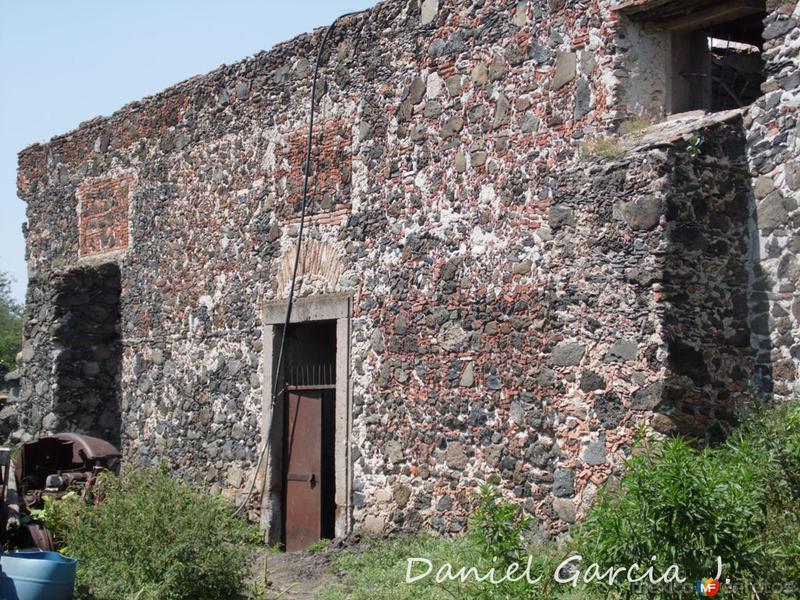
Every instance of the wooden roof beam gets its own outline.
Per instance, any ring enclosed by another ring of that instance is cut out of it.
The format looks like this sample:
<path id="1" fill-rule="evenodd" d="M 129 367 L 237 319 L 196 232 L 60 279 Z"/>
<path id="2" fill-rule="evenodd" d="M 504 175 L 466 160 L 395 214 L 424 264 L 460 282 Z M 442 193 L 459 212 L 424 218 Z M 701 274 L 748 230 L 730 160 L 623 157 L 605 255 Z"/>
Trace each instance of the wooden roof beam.
<path id="1" fill-rule="evenodd" d="M 669 4 L 672 0 L 623 0 L 610 7 L 614 11 L 621 12 L 632 17 L 637 13 L 651 10 L 665 4 Z"/>
<path id="2" fill-rule="evenodd" d="M 645 26 L 673 31 L 683 31 L 700 29 L 728 22 L 743 17 L 762 13 L 765 9 L 765 3 L 761 0 L 736 0 L 731 2 L 725 2 L 687 15 L 661 20 L 645 22 Z"/>

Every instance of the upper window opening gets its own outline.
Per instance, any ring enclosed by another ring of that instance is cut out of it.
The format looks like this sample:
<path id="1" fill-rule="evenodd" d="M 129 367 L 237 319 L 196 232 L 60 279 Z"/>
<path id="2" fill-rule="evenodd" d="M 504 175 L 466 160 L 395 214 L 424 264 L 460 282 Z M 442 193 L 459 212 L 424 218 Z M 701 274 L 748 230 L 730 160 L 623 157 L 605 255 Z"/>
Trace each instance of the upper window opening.
<path id="1" fill-rule="evenodd" d="M 676 113 L 699 109 L 717 111 L 748 106 L 761 95 L 760 85 L 765 81 L 764 66 L 761 56 L 763 19 L 766 15 L 765 0 L 626 0 L 615 7 L 645 29 L 662 31 L 669 51 L 665 59 L 665 76 L 664 113 Z"/>

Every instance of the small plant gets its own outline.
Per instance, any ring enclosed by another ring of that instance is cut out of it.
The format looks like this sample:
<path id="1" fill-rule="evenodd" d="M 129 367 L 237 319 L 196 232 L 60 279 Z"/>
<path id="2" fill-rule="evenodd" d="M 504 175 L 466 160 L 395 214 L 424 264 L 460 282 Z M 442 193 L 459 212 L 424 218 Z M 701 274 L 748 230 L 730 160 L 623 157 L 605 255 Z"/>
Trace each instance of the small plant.
<path id="1" fill-rule="evenodd" d="M 524 599 L 531 600 L 550 600 L 566 596 L 575 599 L 581 597 L 579 590 L 565 589 L 554 582 L 553 575 L 558 565 L 569 553 L 569 549 L 552 543 L 531 547 L 525 540 L 535 520 L 525 513 L 520 505 L 504 500 L 499 492 L 488 484 L 481 484 L 477 494 L 477 505 L 470 517 L 468 540 L 480 558 L 482 570 L 494 567 L 500 578 L 507 573 L 516 571 L 508 571 L 509 566 L 517 565 L 516 577 L 512 576 L 497 584 L 486 581 L 480 584 L 466 586 L 460 596 L 490 600 Z M 535 581 L 531 582 L 518 575 L 526 569 L 529 562 L 531 575 Z"/>
<path id="2" fill-rule="evenodd" d="M 478 505 L 470 517 L 469 537 L 484 560 L 490 563 L 496 560 L 500 566 L 505 566 L 513 562 L 522 562 L 527 553 L 522 538 L 531 528 L 532 518 L 524 513 L 521 506 L 503 500 L 499 492 L 488 484 L 481 484 L 477 494 Z"/>
<path id="3" fill-rule="evenodd" d="M 69 556 L 70 551 L 66 546 L 68 532 L 78 527 L 82 514 L 87 509 L 87 505 L 75 491 L 70 491 L 60 498 L 56 498 L 52 496 L 44 496 L 42 509 L 30 509 L 30 516 L 34 519 L 40 521 L 49 529 L 53 536 L 58 551 Z"/>
<path id="4" fill-rule="evenodd" d="M 700 147 L 703 141 L 702 136 L 696 133 L 689 138 L 687 145 L 687 155 L 693 160 L 697 158 L 701 153 L 701 149 Z"/>

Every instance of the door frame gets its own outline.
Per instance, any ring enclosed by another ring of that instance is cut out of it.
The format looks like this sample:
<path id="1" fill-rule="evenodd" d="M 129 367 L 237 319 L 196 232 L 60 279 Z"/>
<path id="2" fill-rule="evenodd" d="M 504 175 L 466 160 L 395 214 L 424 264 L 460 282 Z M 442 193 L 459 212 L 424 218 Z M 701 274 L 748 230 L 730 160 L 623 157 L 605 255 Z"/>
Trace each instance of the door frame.
<path id="1" fill-rule="evenodd" d="M 336 365 L 334 460 L 335 486 L 335 521 L 334 532 L 337 537 L 349 534 L 352 526 L 352 474 L 350 437 L 352 428 L 352 389 L 350 373 L 350 349 L 352 306 L 352 296 L 348 294 L 332 294 L 299 299 L 293 302 L 290 324 L 334 320 L 336 324 Z M 268 543 L 277 545 L 283 537 L 283 431 L 283 403 L 278 402 L 275 407 L 272 435 L 267 453 L 266 467 L 258 478 L 258 488 L 261 493 L 261 525 Z M 286 300 L 264 304 L 263 313 L 262 387 L 261 440 L 265 440 L 271 417 L 271 396 L 287 305 Z"/>

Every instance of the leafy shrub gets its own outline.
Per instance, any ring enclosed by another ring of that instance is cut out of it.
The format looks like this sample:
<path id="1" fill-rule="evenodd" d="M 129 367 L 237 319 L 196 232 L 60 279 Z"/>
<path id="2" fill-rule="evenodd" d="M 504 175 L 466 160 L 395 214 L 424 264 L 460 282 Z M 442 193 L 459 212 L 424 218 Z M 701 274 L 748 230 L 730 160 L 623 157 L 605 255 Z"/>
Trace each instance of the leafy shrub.
<path id="1" fill-rule="evenodd" d="M 64 554 L 70 554 L 66 544 L 66 537 L 70 531 L 78 527 L 82 515 L 88 506 L 75 491 L 70 491 L 59 499 L 49 496 L 44 496 L 42 508 L 30 510 L 31 518 L 40 521 L 50 530 L 53 535 L 56 548 Z"/>
<path id="2" fill-rule="evenodd" d="M 503 501 L 499 492 L 488 484 L 481 484 L 477 494 L 477 506 L 470 518 L 469 537 L 483 559 L 490 564 L 496 559 L 500 566 L 504 567 L 510 563 L 524 561 L 527 554 L 522 537 L 530 530 L 533 519 L 524 513 L 521 506 L 510 502 Z"/>
<path id="3" fill-rule="evenodd" d="M 794 403 L 753 420 L 751 424 L 736 432 L 722 446 L 699 449 L 678 438 L 659 443 L 644 439 L 630 459 L 617 489 L 602 492 L 576 537 L 585 564 L 595 562 L 605 567 L 634 564 L 655 565 L 657 573 L 663 573 L 674 563 L 690 581 L 716 574 L 716 556 L 722 557 L 724 575 L 739 583 L 772 581 L 795 582 L 798 576 L 800 524 L 796 513 L 800 496 L 797 484 L 800 436 L 800 409 Z M 724 585 L 718 597 L 727 597 Z"/>
<path id="4" fill-rule="evenodd" d="M 765 511 L 766 530 L 761 534 L 772 561 L 766 572 L 760 574 L 760 579 L 771 578 L 775 581 L 793 582 L 800 597 L 800 525 L 800 401 L 795 401 L 752 416 L 746 425 L 732 436 L 732 445 L 748 444 L 756 448 L 759 453 L 769 458 L 773 471 L 765 476 L 767 504 Z"/>
<path id="5" fill-rule="evenodd" d="M 66 542 L 69 555 L 78 558 L 78 585 L 81 597 L 99 600 L 166 600 L 238 598 L 243 590 L 246 569 L 256 535 L 252 526 L 233 516 L 231 508 L 222 497 L 198 493 L 185 484 L 169 477 L 163 470 L 131 470 L 119 477 L 107 475 L 102 483 L 103 501 L 96 506 L 85 506 L 79 509 L 80 519 L 66 518 L 54 524 L 57 538 Z"/>
<path id="6" fill-rule="evenodd" d="M 800 401 L 796 401 L 750 415 L 746 424 L 732 435 L 732 443 L 736 444 L 740 440 L 746 440 L 755 445 L 764 453 L 771 456 L 780 468 L 781 476 L 775 480 L 770 480 L 772 492 L 778 498 L 800 498 Z"/>

